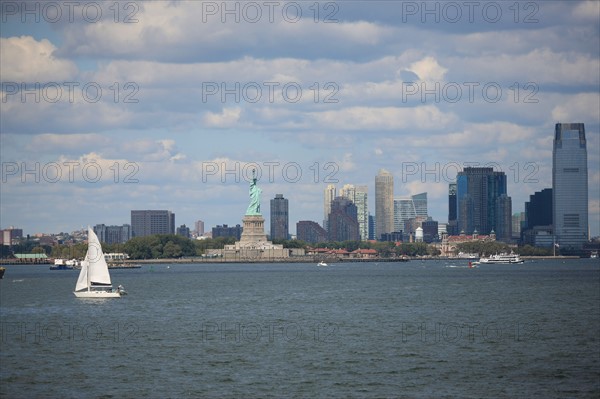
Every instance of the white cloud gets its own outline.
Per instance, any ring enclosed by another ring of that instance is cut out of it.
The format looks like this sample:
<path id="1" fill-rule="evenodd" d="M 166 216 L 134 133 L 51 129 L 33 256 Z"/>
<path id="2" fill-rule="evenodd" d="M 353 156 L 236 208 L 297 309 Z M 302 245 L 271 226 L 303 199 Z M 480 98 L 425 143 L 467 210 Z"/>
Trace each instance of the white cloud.
<path id="1" fill-rule="evenodd" d="M 72 81 L 76 78 L 78 70 L 74 62 L 67 59 L 62 59 L 55 56 L 56 47 L 47 39 L 43 39 L 39 41 L 35 40 L 32 36 L 19 36 L 21 37 L 0 38 L 0 69 L 2 72 L 2 81 L 7 82 L 39 82 L 43 84 L 47 82 L 56 82 L 60 85 L 66 81 Z"/>

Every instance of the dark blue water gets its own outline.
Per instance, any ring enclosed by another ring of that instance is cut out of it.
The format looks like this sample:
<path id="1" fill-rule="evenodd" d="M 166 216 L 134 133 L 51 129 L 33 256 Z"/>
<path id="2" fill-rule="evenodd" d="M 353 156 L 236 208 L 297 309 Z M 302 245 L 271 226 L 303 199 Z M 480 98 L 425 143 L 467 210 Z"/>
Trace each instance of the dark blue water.
<path id="1" fill-rule="evenodd" d="M 483 397 L 530 398 L 596 398 L 600 396 L 600 265 L 593 260 L 533 261 L 522 265 L 491 265 L 471 270 L 459 261 L 413 261 L 403 264 L 338 264 L 324 269 L 311 264 L 156 265 L 134 270 L 112 270 L 113 283 L 125 285 L 129 295 L 121 299 L 99 301 L 78 299 L 72 294 L 78 271 L 49 271 L 47 266 L 9 266 L 0 286 L 1 345 L 0 350 L 0 395 L 9 398 L 119 398 L 322 397 L 479 398 Z"/>

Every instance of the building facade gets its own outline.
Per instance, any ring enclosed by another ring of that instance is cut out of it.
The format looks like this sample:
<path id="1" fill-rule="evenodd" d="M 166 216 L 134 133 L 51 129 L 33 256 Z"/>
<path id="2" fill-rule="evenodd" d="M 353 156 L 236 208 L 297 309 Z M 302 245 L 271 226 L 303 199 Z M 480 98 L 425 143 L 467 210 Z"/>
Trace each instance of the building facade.
<path id="1" fill-rule="evenodd" d="M 288 199 L 284 199 L 283 194 L 276 194 L 275 198 L 270 200 L 270 234 L 271 240 L 276 239 L 282 239 L 287 240 L 289 237 L 289 206 Z"/>
<path id="2" fill-rule="evenodd" d="M 230 227 L 226 224 L 222 225 L 218 225 L 212 228 L 212 238 L 225 237 L 233 237 L 237 240 L 240 240 L 243 230 L 243 228 L 238 224 L 235 226 Z"/>
<path id="3" fill-rule="evenodd" d="M 300 221 L 296 223 L 297 239 L 313 244 L 327 241 L 327 231 L 324 229 L 317 223 L 313 221 Z"/>
<path id="4" fill-rule="evenodd" d="M 584 123 L 556 123 L 553 145 L 553 172 L 552 176 L 553 184 L 553 215 L 554 233 L 558 244 L 563 247 L 581 248 L 588 239 L 588 186 L 587 153 Z"/>
<path id="5" fill-rule="evenodd" d="M 493 168 L 468 167 L 457 174 L 457 225 L 460 233 L 472 234 L 476 231 L 480 234 L 489 234 L 493 230 L 497 230 L 498 219 L 496 201 L 502 195 L 507 195 L 507 185 L 506 176 L 504 172 L 493 171 Z"/>
<path id="6" fill-rule="evenodd" d="M 167 210 L 131 210 L 131 219 L 132 237 L 140 237 L 157 234 L 175 234 L 175 214 Z"/>
<path id="7" fill-rule="evenodd" d="M 331 241 L 356 241 L 360 240 L 359 229 L 357 217 L 357 209 L 355 203 L 344 197 L 336 197 L 332 203 L 331 210 L 329 217 L 328 239 Z"/>
<path id="8" fill-rule="evenodd" d="M 132 230 L 131 225 L 125 224 L 121 226 L 107 226 L 103 224 L 96 224 L 93 228 L 95 234 L 97 235 L 100 242 L 110 244 L 118 244 L 127 242 L 128 240 L 132 238 Z"/>
<path id="9" fill-rule="evenodd" d="M 327 229 L 328 227 L 328 218 L 331 211 L 331 204 L 336 196 L 336 188 L 334 184 L 329 184 L 324 191 L 324 216 L 322 228 Z"/>
<path id="10" fill-rule="evenodd" d="M 375 179 L 375 202 L 376 206 L 375 215 L 375 237 L 378 241 L 384 233 L 390 233 L 394 231 L 394 199 L 393 195 L 394 191 L 394 183 L 392 174 L 384 169 L 381 169 Z"/>
<path id="11" fill-rule="evenodd" d="M 346 183 L 340 191 L 340 196 L 347 198 L 355 204 L 357 208 L 357 218 L 359 225 L 360 240 L 369 240 L 368 211 L 368 193 L 367 195 L 368 187 L 366 186 L 356 186 Z"/>

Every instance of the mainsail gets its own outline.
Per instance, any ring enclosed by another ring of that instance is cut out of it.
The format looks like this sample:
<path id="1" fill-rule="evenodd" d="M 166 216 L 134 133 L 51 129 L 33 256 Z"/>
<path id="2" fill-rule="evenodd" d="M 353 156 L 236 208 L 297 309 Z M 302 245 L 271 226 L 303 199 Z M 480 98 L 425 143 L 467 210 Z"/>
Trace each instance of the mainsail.
<path id="1" fill-rule="evenodd" d="M 88 248 L 85 259 L 82 263 L 80 274 L 75 289 L 77 291 L 88 288 L 93 284 L 111 285 L 111 281 L 107 263 L 106 263 L 98 237 L 90 227 L 88 227 Z"/>

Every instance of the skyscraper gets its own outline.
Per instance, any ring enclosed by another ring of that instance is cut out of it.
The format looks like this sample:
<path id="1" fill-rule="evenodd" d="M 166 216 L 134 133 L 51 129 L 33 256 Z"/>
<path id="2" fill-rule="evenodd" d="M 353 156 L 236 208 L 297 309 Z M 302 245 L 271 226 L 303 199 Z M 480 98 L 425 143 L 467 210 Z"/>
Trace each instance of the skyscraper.
<path id="1" fill-rule="evenodd" d="M 131 219 L 132 237 L 140 237 L 157 234 L 175 234 L 175 214 L 167 210 L 131 210 Z"/>
<path id="2" fill-rule="evenodd" d="M 427 193 L 425 192 L 426 193 L 422 193 L 411 196 L 411 198 L 413 202 L 416 214 L 416 216 L 421 216 L 426 217 L 428 216 Z"/>
<path id="3" fill-rule="evenodd" d="M 553 219 L 556 241 L 563 247 L 581 248 L 588 239 L 588 182 L 586 141 L 584 123 L 557 123 L 555 127 L 555 134 L 553 144 L 553 204 Z"/>
<path id="4" fill-rule="evenodd" d="M 507 195 L 507 187 L 506 176 L 504 172 L 496 172 L 491 168 L 484 168 L 468 167 L 457 174 L 457 218 L 459 231 L 468 234 L 472 234 L 476 229 L 479 234 L 490 234 L 491 230 L 496 230 L 497 220 L 497 208 L 496 206 L 497 198 L 504 194 Z"/>
<path id="5" fill-rule="evenodd" d="M 450 183 L 448 193 L 448 220 L 447 233 L 450 235 L 458 235 L 457 222 L 457 183 Z"/>
<path id="6" fill-rule="evenodd" d="M 200 220 L 197 220 L 195 223 L 195 229 L 196 233 L 198 236 L 202 236 L 204 233 L 204 221 Z"/>
<path id="7" fill-rule="evenodd" d="M 333 200 L 336 196 L 336 188 L 334 184 L 329 184 L 324 191 L 324 211 L 323 228 L 326 229 L 328 228 L 328 217 L 331 210 L 331 204 Z"/>
<path id="8" fill-rule="evenodd" d="M 327 231 L 321 227 L 318 223 L 311 221 L 300 221 L 296 223 L 297 239 L 310 243 L 316 243 L 323 242 L 327 241 Z"/>
<path id="9" fill-rule="evenodd" d="M 346 240 L 357 241 L 360 239 L 357 215 L 357 209 L 355 203 L 344 197 L 336 197 L 332 203 L 331 208 L 331 212 L 329 215 L 329 220 L 328 237 L 330 241 L 348 241 Z"/>
<path id="10" fill-rule="evenodd" d="M 375 216 L 376 220 L 375 225 L 375 238 L 379 240 L 384 233 L 391 233 L 394 229 L 394 206 L 393 191 L 394 193 L 393 177 L 390 172 L 383 169 L 381 169 L 375 179 L 375 195 L 376 209 Z"/>
<path id="11" fill-rule="evenodd" d="M 405 230 L 405 222 L 410 219 L 415 218 L 417 215 L 414 202 L 412 198 L 395 198 L 394 201 L 394 231 L 399 232 Z"/>
<path id="12" fill-rule="evenodd" d="M 496 217 L 495 226 L 496 240 L 504 242 L 510 242 L 512 239 L 512 206 L 511 197 L 507 196 L 505 193 L 496 198 Z"/>
<path id="13" fill-rule="evenodd" d="M 368 189 L 367 186 L 356 186 L 346 183 L 340 191 L 340 195 L 352 201 L 357 206 L 357 218 L 359 225 L 360 240 L 368 240 L 368 212 L 367 193 Z"/>
<path id="14" fill-rule="evenodd" d="M 283 239 L 287 240 L 289 235 L 289 221 L 288 200 L 284 198 L 282 194 L 276 194 L 275 198 L 270 200 L 270 221 L 271 227 L 270 234 L 271 240 L 276 239 Z"/>

